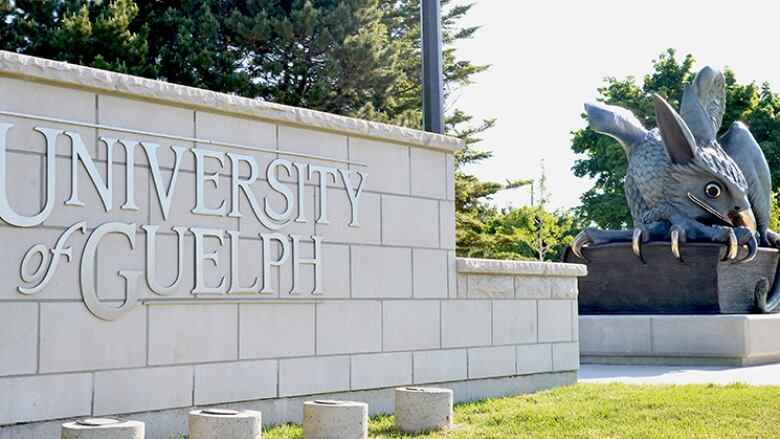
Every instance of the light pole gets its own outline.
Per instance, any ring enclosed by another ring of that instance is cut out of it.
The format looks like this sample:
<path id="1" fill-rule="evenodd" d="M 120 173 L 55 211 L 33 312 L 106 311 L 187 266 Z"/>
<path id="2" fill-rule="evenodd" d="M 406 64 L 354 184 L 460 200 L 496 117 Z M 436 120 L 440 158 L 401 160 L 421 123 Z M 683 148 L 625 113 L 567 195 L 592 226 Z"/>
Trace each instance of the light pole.
<path id="1" fill-rule="evenodd" d="M 443 80 L 440 0 L 421 0 L 422 63 L 423 83 L 423 127 L 425 131 L 437 133 L 444 133 Z"/>

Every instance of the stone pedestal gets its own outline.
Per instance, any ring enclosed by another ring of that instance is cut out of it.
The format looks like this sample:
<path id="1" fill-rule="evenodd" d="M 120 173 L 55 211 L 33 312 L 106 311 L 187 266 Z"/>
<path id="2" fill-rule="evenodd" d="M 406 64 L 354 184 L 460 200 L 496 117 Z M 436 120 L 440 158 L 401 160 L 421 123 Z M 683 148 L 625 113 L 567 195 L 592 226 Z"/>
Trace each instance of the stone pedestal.
<path id="1" fill-rule="evenodd" d="M 695 365 L 732 366 L 745 366 L 780 362 L 780 314 L 760 315 L 740 315 L 617 315 L 581 316 L 579 324 L 582 363 L 619 364 Z"/>
<path id="2" fill-rule="evenodd" d="M 240 411 L 220 409 L 204 409 L 202 410 L 194 410 L 189 413 L 189 439 L 260 439 L 262 435 L 262 419 L 261 412 L 248 410 Z"/>
<path id="3" fill-rule="evenodd" d="M 61 439 L 145 439 L 145 423 L 138 421 L 122 421 L 111 418 L 89 418 L 81 420 L 62 424 L 61 433 Z"/>
<path id="4" fill-rule="evenodd" d="M 697 243 L 685 243 L 682 248 L 683 264 L 672 255 L 669 242 L 651 242 L 641 246 L 645 263 L 633 254 L 631 243 L 616 243 L 586 247 L 583 254 L 590 262 L 579 259 L 567 248 L 564 260 L 568 262 L 578 262 L 587 264 L 588 276 L 578 279 L 579 314 L 584 315 L 666 314 L 673 315 L 718 314 L 751 314 L 755 305 L 755 291 L 757 282 L 764 277 L 772 285 L 778 263 L 778 250 L 768 248 L 759 248 L 756 258 L 749 263 L 741 264 L 722 262 L 726 246 L 719 244 Z M 747 248 L 740 248 L 737 258 L 745 257 Z"/>
<path id="5" fill-rule="evenodd" d="M 453 392 L 448 389 L 424 387 L 406 387 L 395 389 L 395 424 L 398 429 L 404 432 L 414 434 L 451 428 L 452 424 Z"/>
<path id="6" fill-rule="evenodd" d="M 368 439 L 368 404 L 362 402 L 327 400 L 304 401 L 304 419 L 303 423 L 304 433 L 304 439 Z"/>

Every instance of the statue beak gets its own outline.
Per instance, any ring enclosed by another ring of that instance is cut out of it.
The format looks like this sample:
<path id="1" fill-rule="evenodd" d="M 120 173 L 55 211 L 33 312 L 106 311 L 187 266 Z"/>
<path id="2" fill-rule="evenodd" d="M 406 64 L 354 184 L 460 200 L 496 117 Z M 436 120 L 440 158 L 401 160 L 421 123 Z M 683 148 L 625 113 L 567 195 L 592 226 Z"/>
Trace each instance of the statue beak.
<path id="1" fill-rule="evenodd" d="M 748 228 L 754 234 L 756 233 L 757 227 L 756 221 L 752 209 L 734 210 L 730 211 L 725 215 L 721 213 L 716 209 L 701 199 L 690 193 L 688 193 L 688 198 L 695 204 L 712 215 L 714 216 L 727 225 L 734 227 L 741 226 Z"/>
<path id="2" fill-rule="evenodd" d="M 726 215 L 731 221 L 733 226 L 742 226 L 748 228 L 754 235 L 757 231 L 757 227 L 756 220 L 754 214 L 751 209 L 744 209 L 746 210 L 735 211 L 731 211 Z"/>

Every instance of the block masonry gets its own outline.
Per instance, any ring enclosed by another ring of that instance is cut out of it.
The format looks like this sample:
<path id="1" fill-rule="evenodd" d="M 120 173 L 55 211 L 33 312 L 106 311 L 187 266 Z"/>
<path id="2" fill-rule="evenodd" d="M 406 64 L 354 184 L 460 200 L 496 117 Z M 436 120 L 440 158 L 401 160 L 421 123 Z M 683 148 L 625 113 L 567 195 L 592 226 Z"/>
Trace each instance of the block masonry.
<path id="1" fill-rule="evenodd" d="M 34 429 L 46 421 L 84 416 L 116 415 L 328 393 L 572 371 L 578 368 L 576 277 L 586 274 L 580 265 L 456 259 L 454 232 L 454 152 L 462 146 L 457 139 L 8 53 L 0 51 L 0 125 L 4 124 L 0 221 L 0 353 L 0 437 Z"/>

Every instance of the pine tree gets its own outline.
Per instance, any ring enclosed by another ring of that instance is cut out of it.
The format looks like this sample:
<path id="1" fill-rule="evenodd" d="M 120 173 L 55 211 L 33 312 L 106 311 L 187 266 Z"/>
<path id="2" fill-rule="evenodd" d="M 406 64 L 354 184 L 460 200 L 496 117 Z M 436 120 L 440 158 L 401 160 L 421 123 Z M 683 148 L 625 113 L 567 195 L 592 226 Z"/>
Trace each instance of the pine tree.
<path id="1" fill-rule="evenodd" d="M 157 72 L 156 66 L 148 61 L 147 27 L 141 26 L 138 31 L 131 31 L 130 27 L 138 16 L 138 6 L 131 0 L 115 0 L 109 3 L 68 0 L 13 0 L 13 8 L 4 8 L 0 2 L 0 11 L 6 10 L 6 20 L 0 35 L 3 49 L 78 64 L 142 76 L 154 77 Z"/>
<path id="2" fill-rule="evenodd" d="M 236 48 L 225 26 L 228 15 L 236 2 L 229 0 L 135 0 L 139 7 L 138 17 L 134 24 L 134 28 L 139 29 L 148 28 L 147 38 L 149 46 L 147 62 L 158 66 L 156 78 L 179 84 L 250 97 L 253 97 L 252 77 L 241 67 L 241 53 Z"/>
<path id="3" fill-rule="evenodd" d="M 384 107 L 399 77 L 398 52 L 383 23 L 378 0 L 333 0 L 309 1 L 251 0 L 235 4 L 226 17 L 226 31 L 242 68 L 252 80 L 252 95 L 270 101 L 358 117 L 366 106 Z"/>
<path id="4" fill-rule="evenodd" d="M 163 80 L 180 84 L 420 129 L 422 124 L 420 0 L 113 0 L 109 1 L 57 0 L 0 0 L 0 12 L 6 16 L 6 26 L 0 28 L 0 47 L 7 50 Z M 452 108 L 446 121 L 447 133 L 463 138 L 468 146 L 457 155 L 456 198 L 459 255 L 489 254 L 494 243 L 486 225 L 493 211 L 484 201 L 497 192 L 526 182 L 504 183 L 483 182 L 463 171 L 464 166 L 489 158 L 492 154 L 473 150 L 480 134 L 494 125 L 493 119 L 475 123 L 469 115 Z M 488 68 L 460 58 L 453 45 L 456 41 L 473 37 L 478 27 L 460 27 L 459 23 L 473 6 L 442 0 L 443 58 L 445 98 L 471 83 L 474 75 Z"/>

